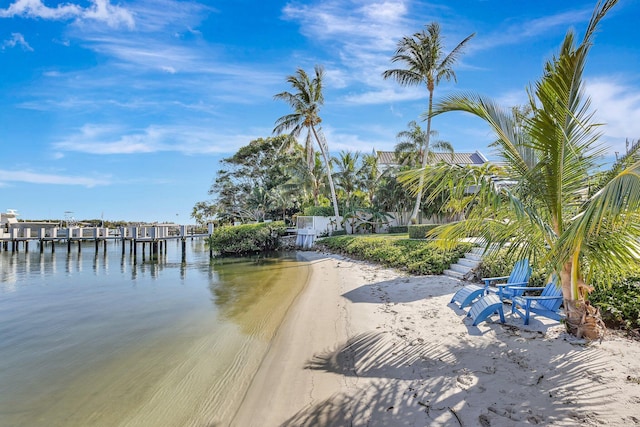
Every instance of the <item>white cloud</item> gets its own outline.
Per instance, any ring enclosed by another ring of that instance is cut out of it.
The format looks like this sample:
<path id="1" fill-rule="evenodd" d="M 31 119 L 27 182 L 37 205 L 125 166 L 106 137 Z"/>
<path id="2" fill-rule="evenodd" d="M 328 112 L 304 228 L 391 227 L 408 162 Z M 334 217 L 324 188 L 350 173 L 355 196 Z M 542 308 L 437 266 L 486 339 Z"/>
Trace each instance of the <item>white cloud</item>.
<path id="1" fill-rule="evenodd" d="M 82 176 L 76 176 L 55 174 L 41 173 L 29 171 L 13 170 L 0 170 L 0 183 L 15 182 L 22 182 L 34 184 L 75 185 L 90 187 L 102 185 L 108 185 L 110 182 L 108 178 L 93 178 Z"/>
<path id="2" fill-rule="evenodd" d="M 82 9 L 79 6 L 71 4 L 60 4 L 53 8 L 48 7 L 43 4 L 41 0 L 17 0 L 6 9 L 0 9 L 0 17 L 11 17 L 18 16 L 30 18 L 37 18 L 54 20 L 74 18 L 80 14 Z"/>
<path id="3" fill-rule="evenodd" d="M 496 48 L 500 46 L 520 44 L 525 40 L 551 34 L 555 34 L 555 31 L 560 31 L 564 34 L 567 28 L 571 26 L 588 20 L 592 9 L 584 8 L 585 9 L 573 10 L 559 13 L 535 19 L 525 20 L 506 26 L 499 26 L 491 33 L 487 35 L 479 34 L 469 46 L 467 50 L 471 53 L 478 51 Z"/>
<path id="4" fill-rule="evenodd" d="M 406 0 L 383 0 L 374 2 L 362 0 L 341 1 L 331 0 L 308 5 L 302 5 L 298 3 L 289 3 L 283 10 L 284 19 L 299 23 L 301 32 L 312 41 L 320 41 L 331 48 L 331 54 L 339 58 L 341 63 L 326 67 L 328 76 L 341 76 L 336 81 L 336 87 L 341 88 L 354 83 L 362 83 L 376 87 L 382 81 L 381 74 L 388 65 L 389 59 L 396 45 L 399 35 L 413 32 L 422 25 L 413 21 Z M 349 71 L 343 71 L 345 67 Z"/>
<path id="5" fill-rule="evenodd" d="M 604 134 L 604 139 L 609 147 L 608 152 L 611 156 L 614 152 L 625 153 L 625 138 L 636 140 L 640 138 L 640 88 L 633 86 L 614 76 L 587 79 L 585 88 L 592 101 L 592 107 L 595 112 L 594 120 L 604 124 L 601 130 Z"/>
<path id="6" fill-rule="evenodd" d="M 395 87 L 386 88 L 363 92 L 358 94 L 352 94 L 346 95 L 343 99 L 344 102 L 348 104 L 359 105 L 383 104 L 388 103 L 426 99 L 427 95 L 423 87 L 401 87 L 396 85 Z"/>
<path id="7" fill-rule="evenodd" d="M 108 27 L 117 28 L 123 25 L 130 29 L 135 27 L 134 17 L 128 10 L 121 7 L 112 5 L 109 0 L 92 0 L 93 4 L 89 8 L 85 9 L 80 18 L 82 19 L 99 21 L 107 23 Z"/>
<path id="8" fill-rule="evenodd" d="M 53 148 L 62 152 L 79 152 L 98 155 L 133 154 L 163 152 L 176 152 L 187 155 L 215 153 L 229 153 L 259 136 L 264 135 L 266 131 L 258 132 L 254 135 L 233 135 L 217 134 L 214 129 L 205 126 L 189 125 L 152 125 L 140 130 L 132 130 L 117 126 L 88 124 L 81 127 L 78 132 L 58 142 L 53 144 Z"/>
<path id="9" fill-rule="evenodd" d="M 17 46 L 21 46 L 23 50 L 28 51 L 33 51 L 33 49 L 25 40 L 22 34 L 18 33 L 12 33 L 11 39 L 5 40 L 2 44 L 2 50 L 5 50 L 7 48 L 13 48 Z"/>
<path id="10" fill-rule="evenodd" d="M 377 150 L 392 150 L 396 142 L 393 137 L 383 136 L 383 133 L 389 130 L 373 129 L 373 133 L 379 136 L 371 136 L 368 140 L 363 140 L 361 135 L 352 133 L 338 132 L 331 127 L 326 126 L 322 128 L 331 153 L 337 154 L 341 151 L 358 151 L 365 154 L 370 154 L 374 148 Z"/>
<path id="11" fill-rule="evenodd" d="M 109 0 L 90 0 L 91 4 L 87 9 L 75 4 L 67 3 L 59 4 L 55 7 L 49 7 L 44 4 L 42 0 L 17 0 L 5 9 L 0 9 L 0 17 L 8 18 L 17 16 L 27 18 L 53 20 L 61 20 L 74 19 L 80 21 L 88 20 L 102 22 L 106 23 L 109 27 L 116 28 L 123 26 L 129 28 L 133 28 L 135 24 L 133 15 L 126 9 L 120 6 L 112 5 Z"/>

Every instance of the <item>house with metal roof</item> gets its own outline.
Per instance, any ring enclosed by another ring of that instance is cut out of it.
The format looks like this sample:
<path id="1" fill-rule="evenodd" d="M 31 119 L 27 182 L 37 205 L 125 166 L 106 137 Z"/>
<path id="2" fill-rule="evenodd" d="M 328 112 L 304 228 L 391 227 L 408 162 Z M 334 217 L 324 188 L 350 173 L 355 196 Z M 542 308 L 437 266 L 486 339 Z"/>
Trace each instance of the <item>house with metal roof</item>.
<path id="1" fill-rule="evenodd" d="M 466 165 L 477 166 L 482 165 L 488 162 L 488 160 L 483 154 L 478 151 L 473 152 L 456 152 L 452 154 L 450 153 L 433 153 L 433 159 L 432 163 L 444 162 L 461 166 L 468 166 Z M 382 171 L 395 166 L 400 166 L 393 151 L 377 151 L 378 165 L 379 169 Z"/>

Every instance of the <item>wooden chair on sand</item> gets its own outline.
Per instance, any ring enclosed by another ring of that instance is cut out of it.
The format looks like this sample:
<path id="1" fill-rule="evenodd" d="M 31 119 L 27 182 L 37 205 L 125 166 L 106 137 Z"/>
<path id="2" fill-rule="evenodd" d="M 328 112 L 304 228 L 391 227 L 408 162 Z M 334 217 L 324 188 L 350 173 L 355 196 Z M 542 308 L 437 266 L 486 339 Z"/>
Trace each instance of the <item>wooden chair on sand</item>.
<path id="1" fill-rule="evenodd" d="M 531 268 L 526 258 L 516 262 L 509 276 L 499 277 L 483 278 L 484 286 L 481 286 L 473 284 L 464 286 L 455 293 L 450 301 L 451 303 L 458 302 L 461 308 L 471 305 L 477 299 L 490 292 L 496 293 L 500 300 L 509 299 L 516 295 L 506 287 L 513 286 L 526 286 L 531 273 Z M 522 291 L 517 290 L 518 294 L 521 295 Z M 494 286 L 498 289 L 492 289 L 491 286 Z"/>
<path id="2" fill-rule="evenodd" d="M 485 289 L 489 292 L 495 292 L 501 300 L 511 300 L 513 297 L 522 295 L 524 286 L 526 287 L 532 272 L 532 269 L 527 258 L 525 258 L 513 264 L 514 266 L 509 276 L 499 277 L 482 278 L 485 284 Z M 493 286 L 498 289 L 492 289 Z"/>
<path id="3" fill-rule="evenodd" d="M 556 320 L 561 320 L 562 316 L 560 312 L 560 306 L 563 300 L 562 288 L 557 284 L 557 275 L 554 275 L 551 281 L 544 287 L 524 287 L 523 291 L 542 290 L 542 293 L 538 296 L 516 296 L 512 298 L 512 307 L 511 312 L 517 314 L 524 319 L 524 324 L 528 326 L 529 322 L 530 314 L 533 313 Z"/>

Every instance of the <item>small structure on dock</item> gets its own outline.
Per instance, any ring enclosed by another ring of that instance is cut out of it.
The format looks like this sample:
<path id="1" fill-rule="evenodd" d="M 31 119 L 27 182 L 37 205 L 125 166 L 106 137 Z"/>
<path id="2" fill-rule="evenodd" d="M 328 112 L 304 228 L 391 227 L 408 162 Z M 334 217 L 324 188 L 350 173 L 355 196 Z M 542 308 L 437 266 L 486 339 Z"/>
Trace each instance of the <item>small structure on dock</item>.
<path id="1" fill-rule="evenodd" d="M 341 218 L 333 216 L 329 217 L 319 216 L 298 216 L 297 219 L 296 242 L 296 246 L 304 249 L 308 249 L 312 248 L 317 237 L 327 236 L 338 229 Z"/>

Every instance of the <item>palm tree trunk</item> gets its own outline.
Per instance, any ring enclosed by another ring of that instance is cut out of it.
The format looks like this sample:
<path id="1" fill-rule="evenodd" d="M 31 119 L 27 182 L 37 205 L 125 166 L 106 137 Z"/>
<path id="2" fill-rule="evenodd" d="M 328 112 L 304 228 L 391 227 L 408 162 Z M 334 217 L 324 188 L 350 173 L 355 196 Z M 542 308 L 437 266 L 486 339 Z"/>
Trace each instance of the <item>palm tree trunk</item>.
<path id="1" fill-rule="evenodd" d="M 334 210 L 334 214 L 337 221 L 339 217 L 339 213 L 337 199 L 331 171 L 330 164 L 328 157 L 328 153 L 326 153 L 325 149 L 324 144 L 322 144 L 319 138 L 314 126 L 310 126 L 313 133 L 317 143 L 320 148 L 321 154 L 323 157 L 325 164 L 332 200 Z"/>
<path id="2" fill-rule="evenodd" d="M 585 295 L 588 291 L 588 287 L 581 278 L 577 278 L 574 273 L 574 261 L 570 261 L 565 263 L 560 274 L 564 301 L 563 301 L 566 318 L 566 327 L 568 332 L 580 338 L 586 338 L 590 340 L 602 339 L 605 331 L 605 327 L 598 308 L 593 306 L 586 300 Z M 579 290 L 575 292 L 576 287 Z"/>
<path id="3" fill-rule="evenodd" d="M 433 89 L 428 88 L 429 92 L 429 100 L 427 122 L 426 139 L 424 149 L 423 149 L 421 166 L 423 170 L 423 172 L 420 176 L 419 181 L 419 188 L 414 207 L 409 222 L 412 223 L 416 223 L 419 210 L 420 210 L 421 201 L 423 194 L 424 175 L 424 170 L 427 164 L 429 151 L 430 137 L 431 119 L 433 99 Z"/>

